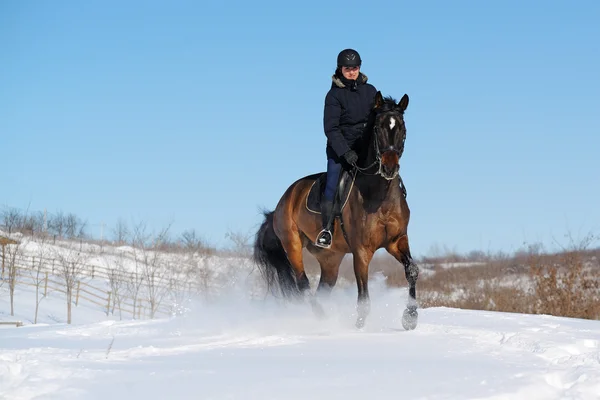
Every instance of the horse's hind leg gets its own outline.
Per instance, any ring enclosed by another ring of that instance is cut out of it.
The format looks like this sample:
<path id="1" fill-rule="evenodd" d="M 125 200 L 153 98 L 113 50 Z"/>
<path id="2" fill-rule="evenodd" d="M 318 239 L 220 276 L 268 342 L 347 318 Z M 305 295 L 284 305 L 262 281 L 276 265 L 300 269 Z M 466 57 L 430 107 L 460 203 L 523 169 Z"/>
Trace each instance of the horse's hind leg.
<path id="1" fill-rule="evenodd" d="M 386 248 L 388 252 L 404 265 L 405 271 L 405 275 L 409 285 L 409 299 L 406 310 L 404 312 L 402 320 L 403 327 L 408 330 L 411 330 L 416 328 L 418 316 L 417 310 L 416 291 L 416 284 L 419 272 L 418 267 L 411 257 L 408 239 L 408 235 L 404 234 L 392 241 Z"/>
<path id="2" fill-rule="evenodd" d="M 303 247 L 303 241 L 298 231 L 290 227 L 285 227 L 277 232 L 288 259 L 294 271 L 298 289 L 301 294 L 303 294 L 310 289 L 310 284 L 304 268 L 302 251 Z"/>
<path id="3" fill-rule="evenodd" d="M 301 234 L 296 230 L 289 230 L 279 237 L 285 238 L 281 240 L 284 249 L 295 273 L 298 289 L 302 297 L 309 302 L 315 315 L 320 318 L 323 318 L 325 313 L 321 305 L 317 301 L 315 297 L 309 294 L 310 290 L 310 283 L 305 271 L 304 267 L 302 250 L 304 246 Z"/>
<path id="4" fill-rule="evenodd" d="M 316 258 L 320 266 L 321 274 L 319 282 L 315 296 L 311 297 L 311 304 L 314 312 L 319 318 L 323 318 L 326 316 L 323 307 L 318 301 L 318 297 L 323 296 L 328 296 L 335 285 L 337 281 L 340 264 L 345 254 L 322 249 L 315 246 L 309 242 L 306 249 Z"/>
<path id="5" fill-rule="evenodd" d="M 321 274 L 319 283 L 317 289 L 317 293 L 322 294 L 329 294 L 335 285 L 336 284 L 339 272 L 339 267 L 345 255 L 346 254 L 322 249 L 315 246 L 312 243 L 307 246 L 308 251 L 317 259 L 321 269 Z"/>

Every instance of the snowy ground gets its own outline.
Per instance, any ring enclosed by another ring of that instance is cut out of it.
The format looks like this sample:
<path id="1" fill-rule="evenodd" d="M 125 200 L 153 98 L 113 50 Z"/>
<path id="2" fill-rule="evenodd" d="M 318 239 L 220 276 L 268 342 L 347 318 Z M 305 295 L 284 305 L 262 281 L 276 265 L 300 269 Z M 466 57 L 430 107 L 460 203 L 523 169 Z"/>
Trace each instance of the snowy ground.
<path id="1" fill-rule="evenodd" d="M 97 310 L 78 308 L 74 319 L 78 324 L 68 326 L 60 321 L 64 306 L 61 301 L 49 299 L 41 319 L 45 324 L 0 329 L 0 398 L 14 400 L 37 399 L 325 399 L 534 399 L 600 399 L 600 322 L 552 317 L 434 308 L 420 310 L 420 323 L 415 331 L 403 331 L 399 319 L 406 297 L 405 291 L 385 291 L 382 285 L 372 284 L 372 312 L 364 331 L 354 329 L 355 288 L 336 290 L 324 305 L 328 312 L 328 319 L 316 320 L 308 306 L 282 305 L 269 301 L 251 303 L 240 293 L 225 294 L 212 304 L 191 303 L 185 316 L 151 321 L 114 321 Z M 0 310 L 7 310 L 5 296 L 0 299 Z M 19 304 L 28 304 L 21 293 Z M 20 310 L 27 315 L 32 310 Z"/>

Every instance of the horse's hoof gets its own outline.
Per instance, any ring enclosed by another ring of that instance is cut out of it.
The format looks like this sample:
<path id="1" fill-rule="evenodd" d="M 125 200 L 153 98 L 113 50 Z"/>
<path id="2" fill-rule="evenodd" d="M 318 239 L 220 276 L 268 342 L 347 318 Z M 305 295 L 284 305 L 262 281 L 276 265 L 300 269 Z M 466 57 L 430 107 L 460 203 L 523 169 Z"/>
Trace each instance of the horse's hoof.
<path id="1" fill-rule="evenodd" d="M 365 325 L 365 318 L 359 317 L 356 322 L 356 324 L 355 324 L 357 329 L 362 329 Z"/>
<path id="2" fill-rule="evenodd" d="M 414 308 L 408 308 L 404 310 L 404 311 L 402 319 L 402 325 L 405 330 L 413 330 L 416 328 L 418 319 L 418 313 L 416 309 Z"/>

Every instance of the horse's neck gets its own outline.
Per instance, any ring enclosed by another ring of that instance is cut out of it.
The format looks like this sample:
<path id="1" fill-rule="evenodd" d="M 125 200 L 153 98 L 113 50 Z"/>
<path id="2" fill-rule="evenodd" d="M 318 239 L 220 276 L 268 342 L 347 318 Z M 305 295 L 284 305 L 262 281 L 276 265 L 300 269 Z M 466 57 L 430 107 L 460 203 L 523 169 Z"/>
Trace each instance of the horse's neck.
<path id="1" fill-rule="evenodd" d="M 376 160 L 376 156 L 377 152 L 375 146 L 375 142 L 373 138 L 374 133 L 371 126 L 367 131 L 371 133 L 365 137 L 363 144 L 363 149 L 359 155 L 359 159 L 361 164 L 360 167 L 365 168 L 370 167 L 368 173 L 373 173 L 377 172 L 378 166 Z"/>
<path id="2" fill-rule="evenodd" d="M 378 175 L 367 175 L 359 173 L 356 178 L 355 185 L 366 210 L 369 212 L 373 212 L 380 208 L 383 203 L 394 199 L 397 194 L 393 187 L 399 185 L 398 178 L 394 178 L 393 180 L 387 180 Z"/>

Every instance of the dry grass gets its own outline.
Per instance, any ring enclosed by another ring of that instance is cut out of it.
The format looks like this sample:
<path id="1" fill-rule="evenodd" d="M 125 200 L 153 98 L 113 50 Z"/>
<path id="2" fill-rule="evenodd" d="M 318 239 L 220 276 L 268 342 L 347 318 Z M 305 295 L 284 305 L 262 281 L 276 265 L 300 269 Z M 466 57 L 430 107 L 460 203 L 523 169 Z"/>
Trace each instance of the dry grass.
<path id="1" fill-rule="evenodd" d="M 442 306 L 470 309 L 550 315 L 590 319 L 600 319 L 600 267 L 598 258 L 593 252 L 579 251 L 572 251 L 549 255 L 532 254 L 525 259 L 517 257 L 498 261 L 488 261 L 485 265 L 444 269 L 437 267 L 434 274 L 419 281 L 418 287 L 419 301 L 423 307 Z"/>
<path id="2" fill-rule="evenodd" d="M 562 253 L 552 257 L 535 256 L 530 259 L 530 269 L 533 282 L 535 296 L 533 305 L 534 313 L 547 314 L 590 319 L 600 319 L 600 269 L 598 257 L 588 257 L 583 251 L 575 251 Z"/>

